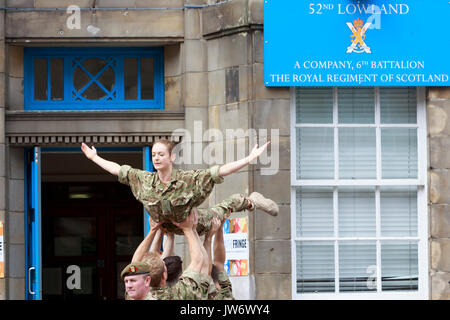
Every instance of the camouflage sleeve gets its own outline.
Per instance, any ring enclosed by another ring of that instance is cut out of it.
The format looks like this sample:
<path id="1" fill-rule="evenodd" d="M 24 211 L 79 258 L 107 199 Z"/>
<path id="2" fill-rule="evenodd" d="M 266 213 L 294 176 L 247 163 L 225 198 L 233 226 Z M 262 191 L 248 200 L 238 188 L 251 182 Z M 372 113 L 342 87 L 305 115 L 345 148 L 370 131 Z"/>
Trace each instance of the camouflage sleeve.
<path id="1" fill-rule="evenodd" d="M 186 277 L 182 275 L 176 284 L 171 289 L 174 299 L 181 300 L 201 300 L 201 290 L 196 281 L 189 277 Z"/>
<path id="2" fill-rule="evenodd" d="M 214 182 L 215 183 L 222 183 L 224 180 L 224 178 L 219 175 L 219 171 L 220 167 L 219 165 L 216 165 L 210 168 L 209 169 L 211 177 L 211 178 Z"/>
<path id="3" fill-rule="evenodd" d="M 214 284 L 214 282 L 210 275 L 204 274 L 202 274 L 202 279 L 201 286 L 203 295 L 202 299 L 214 300 L 215 298 L 218 294 L 218 292 Z"/>
<path id="4" fill-rule="evenodd" d="M 184 299 L 199 300 L 207 300 L 209 295 L 214 294 L 215 288 L 211 278 L 209 275 L 207 275 L 195 272 L 189 269 L 184 271 L 177 284 L 179 290 L 184 292 Z"/>
<path id="5" fill-rule="evenodd" d="M 145 300 L 157 300 L 156 297 L 154 297 L 151 291 L 142 299 Z"/>
<path id="6" fill-rule="evenodd" d="M 141 199 L 141 195 L 143 191 L 143 187 L 147 184 L 151 184 L 153 173 L 143 170 L 133 168 L 128 165 L 121 165 L 118 176 L 118 181 L 123 184 L 130 186 L 132 192 L 136 199 Z"/>
<path id="7" fill-rule="evenodd" d="M 219 289 L 217 295 L 212 299 L 215 300 L 235 300 L 235 299 L 230 291 L 226 289 Z"/>
<path id="8" fill-rule="evenodd" d="M 226 272 L 226 271 L 223 270 L 218 273 L 218 280 L 220 287 L 221 285 L 221 289 L 219 292 L 222 299 L 228 300 L 233 299 L 234 301 L 234 298 L 232 294 L 232 285 L 230 280 Z"/>
<path id="9" fill-rule="evenodd" d="M 118 176 L 118 181 L 123 184 L 128 185 L 129 185 L 128 177 L 128 173 L 131 168 L 132 170 L 131 166 L 127 165 L 122 165 L 120 168 Z"/>
<path id="10" fill-rule="evenodd" d="M 193 178 L 195 181 L 196 185 L 201 185 L 216 184 L 224 182 L 224 178 L 219 175 L 219 167 L 220 166 L 216 165 L 210 168 L 206 169 L 193 170 Z"/>
<path id="11" fill-rule="evenodd" d="M 222 288 L 227 287 L 229 287 L 231 290 L 232 285 L 230 280 L 225 270 L 223 270 L 218 272 L 218 281 L 220 285 Z"/>

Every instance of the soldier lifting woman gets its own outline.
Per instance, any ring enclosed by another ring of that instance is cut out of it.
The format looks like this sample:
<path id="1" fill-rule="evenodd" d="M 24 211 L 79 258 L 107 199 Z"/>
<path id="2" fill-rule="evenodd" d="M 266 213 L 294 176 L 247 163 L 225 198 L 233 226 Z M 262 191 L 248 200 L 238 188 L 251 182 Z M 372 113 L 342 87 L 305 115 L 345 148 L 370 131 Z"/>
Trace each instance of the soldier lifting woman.
<path id="1" fill-rule="evenodd" d="M 206 233 L 211 229 L 211 222 L 213 218 L 217 218 L 222 222 L 226 220 L 232 212 L 260 209 L 276 217 L 279 211 L 278 205 L 273 201 L 264 197 L 259 192 L 254 192 L 248 196 L 241 194 L 235 194 L 211 209 L 196 209 L 211 193 L 215 184 L 223 182 L 224 177 L 238 171 L 260 156 L 267 147 L 270 141 L 260 147 L 256 145 L 247 157 L 221 166 L 215 165 L 208 169 L 192 170 L 186 171 L 173 168 L 175 156 L 172 152 L 175 143 L 165 139 L 160 139 L 152 146 L 152 160 L 156 173 L 129 167 L 129 165 L 120 165 L 102 158 L 98 155 L 94 146 L 91 148 L 82 142 L 81 148 L 86 157 L 105 170 L 118 177 L 119 182 L 128 185 L 136 199 L 141 202 L 153 221 L 157 223 L 162 222 L 162 226 L 165 231 L 170 233 L 183 234 L 181 229 L 174 225 L 172 221 L 179 223 L 183 222 L 192 210 L 198 210 L 199 216 L 197 231 L 200 236 Z"/>

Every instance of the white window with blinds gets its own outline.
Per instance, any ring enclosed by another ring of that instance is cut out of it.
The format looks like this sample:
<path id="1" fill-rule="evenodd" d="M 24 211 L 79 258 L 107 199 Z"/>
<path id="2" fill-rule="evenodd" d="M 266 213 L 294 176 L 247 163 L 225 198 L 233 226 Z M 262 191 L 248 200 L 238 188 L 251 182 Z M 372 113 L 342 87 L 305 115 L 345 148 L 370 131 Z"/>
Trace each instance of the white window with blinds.
<path id="1" fill-rule="evenodd" d="M 428 299 L 427 198 L 427 161 L 425 92 L 423 88 L 408 87 L 342 88 L 310 88 L 299 87 L 291 89 L 291 186 L 292 298 L 300 299 Z"/>

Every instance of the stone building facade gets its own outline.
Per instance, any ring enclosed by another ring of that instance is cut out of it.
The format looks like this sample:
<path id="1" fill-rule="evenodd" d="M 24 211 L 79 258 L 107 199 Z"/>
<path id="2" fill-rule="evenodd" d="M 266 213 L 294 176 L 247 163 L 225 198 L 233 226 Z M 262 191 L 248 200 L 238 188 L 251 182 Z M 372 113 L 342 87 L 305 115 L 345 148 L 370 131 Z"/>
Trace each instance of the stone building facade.
<path id="1" fill-rule="evenodd" d="M 449 166 L 445 150 L 445 142 L 448 138 L 446 131 L 447 124 L 443 123 L 447 117 L 449 105 L 450 93 L 448 88 L 428 88 L 427 101 L 428 133 L 429 155 L 429 208 L 430 230 L 430 299 L 444 299 L 448 300 L 450 298 L 449 285 L 449 269 L 448 253 L 450 253 L 449 244 L 449 232 L 448 228 L 449 218 L 447 190 L 445 181 Z"/>
<path id="2" fill-rule="evenodd" d="M 280 215 L 272 217 L 260 212 L 236 214 L 235 217 L 248 217 L 250 246 L 249 275 L 232 279 L 237 297 L 247 299 L 292 299 L 293 288 L 291 212 L 291 155 L 291 107 L 293 96 L 290 88 L 268 88 L 264 84 L 263 19 L 263 0 L 233 0 L 225 1 L 203 0 L 78 0 L 0 0 L 0 219 L 5 225 L 5 277 L 0 279 L 0 299 L 27 299 L 28 272 L 26 268 L 27 242 L 26 238 L 27 218 L 26 197 L 27 190 L 26 149 L 37 146 L 44 148 L 76 148 L 83 141 L 105 147 L 146 147 L 160 137 L 172 137 L 173 132 L 181 128 L 192 134 L 191 149 L 204 151 L 212 140 L 226 146 L 248 145 L 253 141 L 248 132 L 255 129 L 261 142 L 270 137 L 272 144 L 271 149 L 279 152 L 279 166 L 274 174 L 267 174 L 268 166 L 260 163 L 245 168 L 215 188 L 206 206 L 222 200 L 229 194 L 242 191 L 248 193 L 255 190 L 269 196 L 280 205 Z M 27 110 L 25 102 L 27 93 L 24 88 L 25 74 L 25 50 L 34 47 L 50 48 L 56 47 L 104 48 L 113 47 L 163 47 L 164 103 L 163 110 L 97 110 L 93 111 Z M 447 183 L 450 159 L 446 152 L 449 138 L 450 89 L 434 87 L 426 89 L 428 167 L 429 249 L 429 299 L 450 299 L 450 216 Z M 67 20 L 73 13 L 66 10 L 73 3 L 79 7 L 80 28 L 68 29 Z M 177 252 L 186 258 L 187 251 L 181 237 L 177 237 Z M 204 133 L 214 128 L 225 135 L 214 139 Z M 208 167 L 206 163 L 195 163 L 184 168 Z M 235 136 L 226 137 L 225 129 L 234 129 Z M 99 181 L 110 181 L 96 172 Z M 177 141 L 183 139 L 181 134 L 174 136 Z"/>

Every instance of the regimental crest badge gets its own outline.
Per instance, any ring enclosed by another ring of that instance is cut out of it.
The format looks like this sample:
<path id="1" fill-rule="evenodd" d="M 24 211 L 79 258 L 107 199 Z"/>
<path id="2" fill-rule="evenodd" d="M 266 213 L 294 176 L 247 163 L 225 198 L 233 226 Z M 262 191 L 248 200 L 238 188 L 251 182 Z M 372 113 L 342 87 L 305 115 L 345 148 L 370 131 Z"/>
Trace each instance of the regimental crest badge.
<path id="1" fill-rule="evenodd" d="M 132 273 L 136 273 L 137 272 L 137 268 L 133 266 L 129 268 L 129 271 Z"/>
<path id="2" fill-rule="evenodd" d="M 349 28 L 352 32 L 351 39 L 352 37 L 351 44 L 347 49 L 346 53 L 350 53 L 354 52 L 359 53 L 365 52 L 366 53 L 371 53 L 370 46 L 369 48 L 365 42 L 366 37 L 365 33 L 370 26 L 372 22 L 367 22 L 364 24 L 363 20 L 359 19 L 353 21 L 353 25 L 350 21 L 346 23 Z"/>

